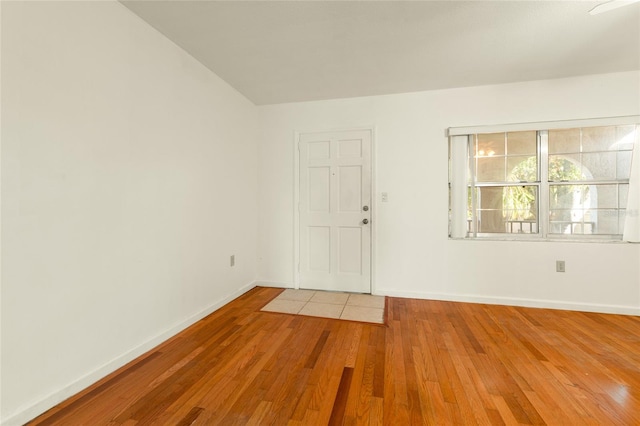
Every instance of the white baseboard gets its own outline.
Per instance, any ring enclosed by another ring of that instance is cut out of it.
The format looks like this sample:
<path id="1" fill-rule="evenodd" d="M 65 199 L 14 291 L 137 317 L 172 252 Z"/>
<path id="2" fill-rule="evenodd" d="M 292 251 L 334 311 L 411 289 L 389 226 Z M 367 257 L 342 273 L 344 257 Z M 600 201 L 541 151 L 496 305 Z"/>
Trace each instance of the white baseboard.
<path id="1" fill-rule="evenodd" d="M 195 323 L 256 286 L 256 282 L 251 282 L 231 294 L 220 299 L 201 311 L 193 315 L 117 357 L 64 387 L 29 405 L 21 408 L 0 421 L 1 426 L 19 426 L 40 415 L 56 405 L 90 386 L 114 371 L 147 352 Z"/>
<path id="2" fill-rule="evenodd" d="M 562 301 L 558 301 L 538 299 L 512 298 L 502 297 L 492 297 L 469 294 L 435 293 L 423 292 L 413 292 L 399 291 L 391 289 L 378 288 L 375 294 L 396 297 L 423 299 L 459 302 L 491 304 L 538 308 L 557 309 L 575 311 L 616 314 L 633 315 L 640 316 L 640 307 L 616 305 L 594 304 L 590 304 Z"/>
<path id="3" fill-rule="evenodd" d="M 254 285 L 257 286 L 265 287 L 284 288 L 295 288 L 294 284 L 292 283 L 288 283 L 272 281 L 254 281 Z"/>

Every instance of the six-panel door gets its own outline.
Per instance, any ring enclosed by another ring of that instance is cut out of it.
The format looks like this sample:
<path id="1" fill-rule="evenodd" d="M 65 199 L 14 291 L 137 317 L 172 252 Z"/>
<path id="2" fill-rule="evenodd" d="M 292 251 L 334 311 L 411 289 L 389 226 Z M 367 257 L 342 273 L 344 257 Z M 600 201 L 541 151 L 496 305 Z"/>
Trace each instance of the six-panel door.
<path id="1" fill-rule="evenodd" d="M 300 288 L 371 293 L 371 132 L 366 130 L 302 134 L 299 139 L 300 193 Z"/>

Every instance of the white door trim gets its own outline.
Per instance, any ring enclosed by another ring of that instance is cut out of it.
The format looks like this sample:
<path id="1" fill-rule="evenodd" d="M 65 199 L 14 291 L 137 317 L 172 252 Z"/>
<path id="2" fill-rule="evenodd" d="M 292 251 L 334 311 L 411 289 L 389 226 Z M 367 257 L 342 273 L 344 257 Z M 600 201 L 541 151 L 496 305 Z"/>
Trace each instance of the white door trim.
<path id="1" fill-rule="evenodd" d="M 370 132 L 371 138 L 371 192 L 372 196 L 371 203 L 371 267 L 370 265 L 371 294 L 377 294 L 376 278 L 377 238 L 378 203 L 377 182 L 377 176 L 376 172 L 377 166 L 376 143 L 376 130 L 375 126 L 357 126 L 349 128 L 338 128 L 323 130 L 319 130 L 305 131 L 295 130 L 292 139 L 292 153 L 294 162 L 293 175 L 293 218 L 293 289 L 300 289 L 300 213 L 299 209 L 300 197 L 300 170 L 299 147 L 300 135 L 317 133 L 359 131 L 365 130 Z"/>

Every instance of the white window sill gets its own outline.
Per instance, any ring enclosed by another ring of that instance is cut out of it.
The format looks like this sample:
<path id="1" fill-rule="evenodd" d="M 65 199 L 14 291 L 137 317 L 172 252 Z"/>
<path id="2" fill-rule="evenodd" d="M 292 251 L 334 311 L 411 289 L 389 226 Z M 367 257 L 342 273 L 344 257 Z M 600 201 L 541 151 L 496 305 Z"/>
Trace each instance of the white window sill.
<path id="1" fill-rule="evenodd" d="M 611 244 L 636 244 L 628 241 L 619 240 L 591 238 L 578 239 L 574 238 L 541 238 L 533 237 L 529 238 L 509 237 L 491 237 L 466 238 L 455 238 L 449 237 L 449 241 L 479 241 L 502 242 L 538 242 L 547 243 L 551 242 L 566 243 L 588 243 Z"/>

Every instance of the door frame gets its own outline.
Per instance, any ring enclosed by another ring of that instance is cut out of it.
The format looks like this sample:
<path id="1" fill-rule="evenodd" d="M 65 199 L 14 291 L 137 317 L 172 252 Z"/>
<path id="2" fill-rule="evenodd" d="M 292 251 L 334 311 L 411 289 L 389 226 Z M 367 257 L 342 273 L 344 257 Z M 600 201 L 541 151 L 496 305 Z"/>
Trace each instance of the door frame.
<path id="1" fill-rule="evenodd" d="M 300 172 L 299 143 L 301 134 L 309 134 L 333 132 L 364 131 L 369 131 L 371 138 L 371 225 L 371 236 L 370 289 L 372 295 L 376 295 L 376 260 L 377 252 L 376 248 L 377 242 L 377 213 L 378 203 L 376 165 L 376 130 L 375 126 L 356 126 L 348 128 L 342 128 L 323 130 L 302 131 L 294 130 L 292 149 L 294 159 L 293 178 L 293 203 L 292 207 L 293 213 L 293 281 L 294 289 L 300 289 L 300 213 L 299 209 L 300 197 Z"/>

